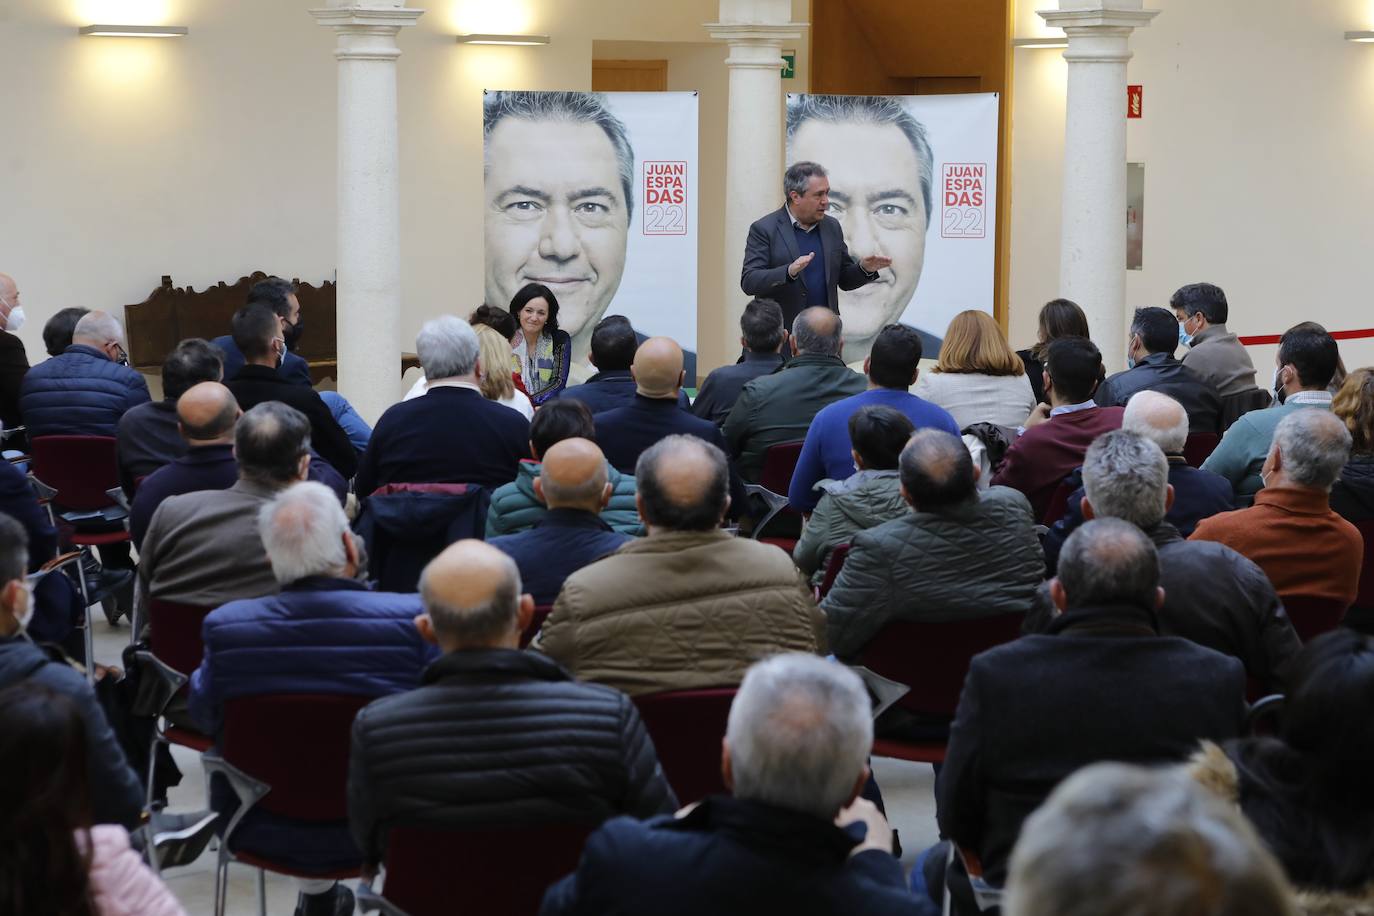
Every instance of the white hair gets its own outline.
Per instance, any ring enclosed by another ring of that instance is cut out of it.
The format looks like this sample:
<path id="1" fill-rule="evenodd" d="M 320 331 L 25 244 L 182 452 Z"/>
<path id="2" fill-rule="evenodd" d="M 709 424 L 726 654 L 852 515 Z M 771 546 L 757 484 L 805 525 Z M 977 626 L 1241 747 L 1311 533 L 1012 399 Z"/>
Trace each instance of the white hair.
<path id="1" fill-rule="evenodd" d="M 471 374 L 475 369 L 480 352 L 480 343 L 476 333 L 468 322 L 451 315 L 444 315 L 424 323 L 417 337 L 416 344 L 417 354 L 429 381 Z"/>
<path id="2" fill-rule="evenodd" d="M 1167 490 L 1169 483 L 1167 458 L 1160 448 L 1146 437 L 1121 429 L 1107 432 L 1097 437 L 1085 453 L 1082 468 L 1084 490 L 1096 516 L 1122 519 L 1145 530 L 1158 525 L 1166 516 Z"/>
<path id="3" fill-rule="evenodd" d="M 735 796 L 806 813 L 829 820 L 849 801 L 873 745 L 871 702 L 859 677 L 843 666 L 811 655 L 792 653 L 773 656 L 749 668 L 730 709 L 726 739 L 729 748 Z"/>
<path id="4" fill-rule="evenodd" d="M 1329 410 L 1311 409 L 1300 409 L 1281 420 L 1275 430 L 1272 447 L 1278 450 L 1285 476 L 1297 485 L 1326 490 L 1330 490 L 1348 461 L 1352 445 L 1352 438 L 1343 421 Z"/>
<path id="5" fill-rule="evenodd" d="M 99 341 L 102 344 L 111 341 L 123 343 L 124 339 L 124 333 L 121 325 L 117 318 L 107 312 L 101 311 L 93 311 L 86 314 L 79 319 L 73 330 L 73 339 L 81 338 Z"/>
<path id="6" fill-rule="evenodd" d="M 1167 455 L 1182 455 L 1189 432 L 1189 418 L 1181 403 L 1166 394 L 1150 390 L 1141 390 L 1129 399 L 1124 412 L 1121 428 L 1154 442 Z"/>
<path id="7" fill-rule="evenodd" d="M 349 529 L 348 520 L 334 493 L 321 483 L 306 481 L 293 484 L 282 491 L 258 512 L 258 529 L 276 579 L 283 585 L 308 576 L 337 576 L 342 574 L 348 562 L 342 538 Z"/>

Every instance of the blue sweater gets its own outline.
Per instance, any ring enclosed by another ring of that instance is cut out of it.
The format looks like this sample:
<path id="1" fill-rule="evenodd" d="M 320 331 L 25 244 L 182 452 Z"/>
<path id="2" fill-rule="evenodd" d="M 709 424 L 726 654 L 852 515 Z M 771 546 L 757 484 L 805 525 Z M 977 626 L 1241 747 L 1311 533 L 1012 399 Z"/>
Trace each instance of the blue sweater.
<path id="1" fill-rule="evenodd" d="M 825 257 L 819 227 L 813 227 L 812 231 L 806 232 L 794 225 L 793 229 L 800 255 L 811 253 L 815 255 L 798 277 L 806 287 L 806 302 L 817 304 L 826 304 L 827 298 L 825 267 Z"/>
<path id="2" fill-rule="evenodd" d="M 928 428 L 942 429 L 958 437 L 961 431 L 950 414 L 942 408 L 903 390 L 884 388 L 875 388 L 830 404 L 820 410 L 809 427 L 798 463 L 792 478 L 788 495 L 791 506 L 799 512 L 810 512 L 819 501 L 821 494 L 812 488 L 823 479 L 843 480 L 855 473 L 847 424 L 851 416 L 864 406 L 877 405 L 892 407 L 909 417 L 917 429 Z"/>

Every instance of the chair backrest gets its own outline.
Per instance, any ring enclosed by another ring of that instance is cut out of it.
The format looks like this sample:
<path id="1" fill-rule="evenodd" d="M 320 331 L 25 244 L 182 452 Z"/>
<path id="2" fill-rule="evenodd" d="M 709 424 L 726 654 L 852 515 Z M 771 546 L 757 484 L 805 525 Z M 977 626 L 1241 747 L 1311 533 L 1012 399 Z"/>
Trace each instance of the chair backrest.
<path id="1" fill-rule="evenodd" d="M 1363 537 L 1364 547 L 1363 562 L 1358 591 L 1354 606 L 1365 608 L 1374 608 L 1374 520 L 1366 520 L 1355 524 Z"/>
<path id="2" fill-rule="evenodd" d="M 1251 411 L 1267 408 L 1273 400 L 1271 393 L 1263 389 L 1257 387 L 1222 397 L 1222 410 L 1221 427 L 1224 433 L 1236 419 Z"/>
<path id="3" fill-rule="evenodd" d="M 945 717 L 954 715 L 972 657 L 995 646 L 1015 640 L 1020 636 L 1023 614 L 1006 614 L 972 619 L 938 622 L 893 621 L 887 624 L 861 651 L 859 663 L 876 673 L 909 686 L 910 692 L 897 701 L 897 705 L 919 715 Z"/>
<path id="4" fill-rule="evenodd" d="M 730 706 L 737 691 L 734 687 L 662 692 L 637 696 L 634 700 L 655 747 L 666 777 L 682 804 L 686 804 L 725 791 L 721 768 L 721 742 L 725 735 Z"/>
<path id="5" fill-rule="evenodd" d="M 220 746 L 224 759 L 252 777 L 267 783 L 271 789 L 257 807 L 284 817 L 313 821 L 341 821 L 347 818 L 346 786 L 352 723 L 358 711 L 375 697 L 366 696 L 319 694 L 264 694 L 226 700 Z"/>
<path id="6" fill-rule="evenodd" d="M 479 485 L 457 483 L 393 483 L 378 488 L 365 501 L 353 526 L 369 546 L 369 573 L 383 591 L 415 592 L 422 569 L 450 544 L 464 538 L 483 539 L 491 492 Z"/>
<path id="7" fill-rule="evenodd" d="M 817 590 L 817 600 L 824 598 L 832 588 L 843 566 L 850 548 L 850 543 L 843 543 L 834 548 L 829 557 L 825 574 Z"/>
<path id="8" fill-rule="evenodd" d="M 803 440 L 781 443 L 769 447 L 765 454 L 760 476 L 759 483 L 771 491 L 781 495 L 787 494 L 793 474 L 801 454 Z"/>
<path id="9" fill-rule="evenodd" d="M 534 612 L 529 624 L 522 632 L 520 642 L 520 647 L 525 649 L 539 632 L 544 622 L 552 610 L 553 605 L 540 605 L 535 607 Z"/>
<path id="10" fill-rule="evenodd" d="M 148 603 L 150 632 L 149 637 L 149 648 L 158 659 L 170 667 L 188 676 L 199 666 L 203 658 L 202 625 L 205 618 L 214 608 L 180 603 L 150 598 Z"/>
<path id="11" fill-rule="evenodd" d="M 1208 432 L 1189 433 L 1184 445 L 1183 457 L 1190 466 L 1198 468 L 1216 448 L 1221 438 L 1217 434 Z"/>
<path id="12" fill-rule="evenodd" d="M 538 911 L 546 887 L 576 868 L 585 840 L 596 825 L 581 823 L 554 823 L 537 825 L 445 830 L 428 827 L 395 827 L 388 832 L 383 896 L 410 916 L 447 916 L 456 912 L 498 916 L 528 916 Z M 455 888 L 461 888 L 461 907 L 455 899 Z"/>
<path id="13" fill-rule="evenodd" d="M 32 473 L 40 480 L 57 491 L 52 501 L 66 510 L 92 510 L 105 508 L 114 504 L 106 491 L 120 485 L 115 437 L 101 436 L 76 436 L 55 435 L 36 437 L 31 440 Z"/>
<path id="14" fill-rule="evenodd" d="M 1294 628 L 1301 640 L 1305 643 L 1323 633 L 1337 628 L 1344 618 L 1349 606 L 1341 600 L 1332 598 L 1294 595 L 1283 595 L 1281 599 Z"/>
<path id="15" fill-rule="evenodd" d="M 1042 522 L 1045 526 L 1052 526 L 1066 515 L 1068 500 L 1075 488 L 1068 479 L 1060 483 L 1052 495 L 1046 507 Z"/>

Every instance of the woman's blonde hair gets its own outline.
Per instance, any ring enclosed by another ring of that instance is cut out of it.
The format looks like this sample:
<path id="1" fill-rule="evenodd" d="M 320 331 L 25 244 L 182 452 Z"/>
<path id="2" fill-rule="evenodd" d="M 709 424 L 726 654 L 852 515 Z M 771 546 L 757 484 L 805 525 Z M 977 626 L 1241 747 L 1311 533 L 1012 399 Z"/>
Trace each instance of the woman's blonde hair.
<path id="1" fill-rule="evenodd" d="M 510 344 L 498 331 L 487 325 L 474 326 L 478 338 L 483 375 L 479 385 L 482 395 L 488 399 L 498 401 L 510 398 L 515 391 L 512 379 L 512 352 Z"/>
<path id="2" fill-rule="evenodd" d="M 1374 453 L 1374 368 L 1365 367 L 1351 371 L 1334 397 L 1332 403 L 1332 410 L 1345 424 L 1352 437 L 1352 453 L 1361 454 Z"/>
<path id="3" fill-rule="evenodd" d="M 1024 364 L 1007 342 L 1000 327 L 990 314 L 978 310 L 967 310 L 956 315 L 950 323 L 941 346 L 934 371 L 948 373 L 973 373 L 997 376 L 1013 376 L 1025 374 Z"/>

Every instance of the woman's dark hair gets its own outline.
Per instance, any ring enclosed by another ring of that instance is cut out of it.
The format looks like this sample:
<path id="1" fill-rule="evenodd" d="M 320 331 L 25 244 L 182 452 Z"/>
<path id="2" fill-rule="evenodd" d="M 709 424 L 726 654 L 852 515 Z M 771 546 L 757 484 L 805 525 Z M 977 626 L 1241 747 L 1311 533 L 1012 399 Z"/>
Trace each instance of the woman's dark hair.
<path id="1" fill-rule="evenodd" d="M 914 431 L 914 424 L 905 414 L 891 407 L 880 405 L 868 405 L 852 414 L 848 423 L 848 431 L 853 448 L 863 460 L 865 468 L 871 470 L 896 470 L 899 466 L 900 454 Z"/>
<path id="2" fill-rule="evenodd" d="M 557 316 L 559 311 L 559 304 L 552 291 L 542 284 L 531 283 L 525 285 L 514 295 L 508 311 L 519 327 L 519 316 L 522 309 L 531 301 L 535 299 L 542 299 L 547 303 L 549 314 L 543 333 L 552 337 L 558 330 Z"/>
<path id="3" fill-rule="evenodd" d="M 1056 339 L 1067 337 L 1077 337 L 1090 338 L 1089 328 L 1087 318 L 1081 307 L 1071 300 L 1060 298 L 1051 300 L 1044 305 L 1039 313 L 1037 342 L 1031 347 L 1031 355 L 1036 361 L 1045 364 L 1049 344 Z"/>
<path id="4" fill-rule="evenodd" d="M 1241 779 L 1242 808 L 1285 867 L 1295 884 L 1335 889 L 1356 889 L 1374 878 L 1374 779 L 1374 639 L 1342 627 L 1311 640 L 1294 659 L 1287 677 L 1288 689 L 1278 738 L 1248 739 L 1231 746 Z"/>
<path id="5" fill-rule="evenodd" d="M 518 320 L 510 311 L 486 304 L 482 304 L 469 315 L 469 323 L 474 326 L 483 325 L 489 326 L 499 332 L 509 341 L 514 337 L 519 327 Z"/>
<path id="6" fill-rule="evenodd" d="M 571 438 L 582 438 L 594 441 L 595 431 L 592 413 L 585 403 L 574 398 L 560 398 L 544 403 L 536 413 L 530 427 L 530 440 L 536 459 L 540 460 L 550 447 L 560 441 Z"/>
<path id="7" fill-rule="evenodd" d="M 0 838 L 0 912 L 19 914 L 59 914 L 63 916 L 97 916 L 89 889 L 90 844 L 88 831 L 91 825 L 85 731 L 80 713 L 72 699 L 31 681 L 23 681 L 0 692 L 0 810 L 4 811 L 5 827 Z M 84 845 L 78 844 L 78 831 L 87 834 Z"/>

